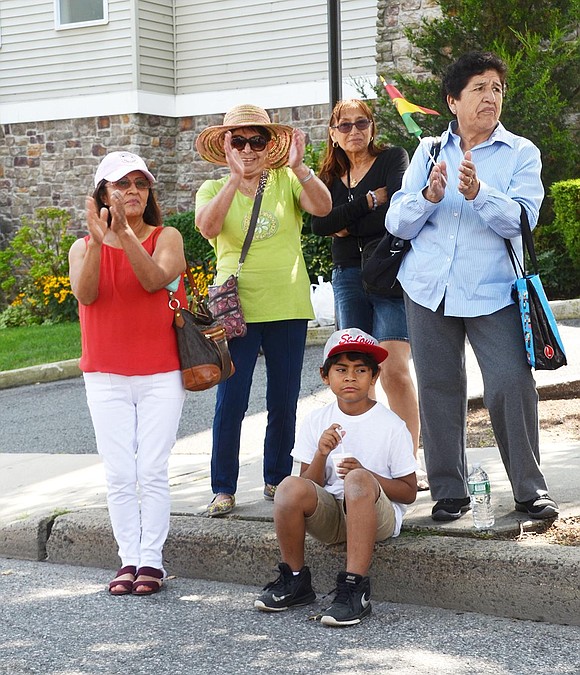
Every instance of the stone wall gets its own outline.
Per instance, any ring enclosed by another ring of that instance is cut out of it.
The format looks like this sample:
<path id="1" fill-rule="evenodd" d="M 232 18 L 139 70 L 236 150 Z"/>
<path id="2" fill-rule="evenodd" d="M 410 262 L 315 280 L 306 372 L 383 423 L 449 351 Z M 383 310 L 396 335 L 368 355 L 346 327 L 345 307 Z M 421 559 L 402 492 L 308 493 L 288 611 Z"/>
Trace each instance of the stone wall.
<path id="1" fill-rule="evenodd" d="M 441 15 L 440 9 L 435 0 L 378 0 L 377 30 L 377 72 L 381 74 L 396 71 L 413 74 L 418 77 L 429 74 L 413 62 L 413 48 L 403 34 L 403 29 L 419 26 L 422 19 L 432 19 Z"/>

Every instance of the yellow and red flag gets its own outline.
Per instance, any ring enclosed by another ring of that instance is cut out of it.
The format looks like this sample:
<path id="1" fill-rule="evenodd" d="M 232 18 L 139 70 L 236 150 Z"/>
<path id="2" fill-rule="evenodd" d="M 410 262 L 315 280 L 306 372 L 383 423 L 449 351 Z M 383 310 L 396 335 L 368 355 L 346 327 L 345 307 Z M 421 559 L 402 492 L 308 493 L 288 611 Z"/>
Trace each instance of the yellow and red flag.
<path id="1" fill-rule="evenodd" d="M 437 111 L 411 103 L 403 97 L 396 87 L 390 84 L 387 84 L 384 78 L 380 76 L 382 83 L 397 109 L 409 133 L 419 138 L 423 132 L 410 115 L 417 112 L 427 114 L 440 115 Z"/>

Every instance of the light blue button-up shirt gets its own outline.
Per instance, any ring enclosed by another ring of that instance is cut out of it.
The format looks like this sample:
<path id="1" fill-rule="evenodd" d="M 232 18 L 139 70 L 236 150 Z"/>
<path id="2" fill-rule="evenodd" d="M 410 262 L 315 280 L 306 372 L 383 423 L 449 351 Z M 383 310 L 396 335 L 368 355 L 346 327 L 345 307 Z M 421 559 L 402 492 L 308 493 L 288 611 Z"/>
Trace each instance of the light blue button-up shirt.
<path id="1" fill-rule="evenodd" d="M 405 291 L 414 302 L 435 311 L 445 297 L 445 315 L 465 317 L 488 315 L 512 303 L 511 288 L 516 276 L 508 256 L 504 238 L 510 238 L 520 261 L 522 257 L 522 245 L 520 233 L 520 203 L 526 208 L 531 228 L 535 227 L 544 192 L 540 177 L 541 169 L 540 151 L 529 140 L 512 134 L 499 123 L 488 140 L 472 148 L 472 157 L 480 184 L 479 194 L 469 202 L 458 191 L 458 170 L 464 154 L 460 146 L 460 138 L 453 131 L 456 123 L 452 122 L 441 138 L 441 148 L 438 161 L 446 161 L 448 181 L 444 198 L 438 203 L 432 203 L 423 197 L 422 190 L 427 186 L 428 156 L 434 138 L 422 139 L 404 176 L 401 189 L 393 196 L 386 218 L 386 229 L 395 235 L 411 241 L 412 247 L 403 260 L 398 277 Z"/>

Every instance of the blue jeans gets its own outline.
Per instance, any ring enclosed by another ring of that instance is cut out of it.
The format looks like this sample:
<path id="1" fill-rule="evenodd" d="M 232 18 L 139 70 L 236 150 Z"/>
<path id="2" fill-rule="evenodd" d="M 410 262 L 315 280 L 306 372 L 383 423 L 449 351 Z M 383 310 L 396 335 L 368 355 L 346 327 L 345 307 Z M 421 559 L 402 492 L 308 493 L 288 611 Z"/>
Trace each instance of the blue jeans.
<path id="1" fill-rule="evenodd" d="M 229 343 L 230 351 L 236 371 L 232 377 L 218 385 L 213 430 L 213 441 L 211 467 L 212 493 L 236 494 L 238 480 L 241 425 L 247 409 L 255 364 L 261 346 L 265 358 L 267 377 L 266 401 L 268 414 L 264 445 L 264 460 L 263 475 L 265 483 L 277 485 L 292 472 L 292 451 L 295 438 L 296 410 L 299 393 L 307 330 L 307 319 L 255 323 L 249 323 L 247 335 L 242 338 L 235 338 Z"/>
<path id="2" fill-rule="evenodd" d="M 361 271 L 359 267 L 344 267 L 338 266 L 333 269 L 332 276 L 332 283 L 335 301 L 336 326 L 340 330 L 348 328 L 359 328 L 376 338 L 379 342 L 393 340 L 408 341 L 408 336 L 404 303 L 403 298 L 393 298 L 380 296 L 366 292 L 362 285 Z"/>

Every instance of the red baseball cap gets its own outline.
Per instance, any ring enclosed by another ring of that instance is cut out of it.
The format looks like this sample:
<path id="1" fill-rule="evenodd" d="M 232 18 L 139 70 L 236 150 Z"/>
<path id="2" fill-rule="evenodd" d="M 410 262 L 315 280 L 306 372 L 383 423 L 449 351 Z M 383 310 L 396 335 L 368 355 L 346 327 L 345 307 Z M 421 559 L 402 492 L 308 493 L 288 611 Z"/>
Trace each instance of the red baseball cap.
<path id="1" fill-rule="evenodd" d="M 388 356 L 388 351 L 379 345 L 379 343 L 374 337 L 359 329 L 353 328 L 336 331 L 332 334 L 326 343 L 324 350 L 323 362 L 335 354 L 345 352 L 358 352 L 371 354 L 380 365 Z"/>

